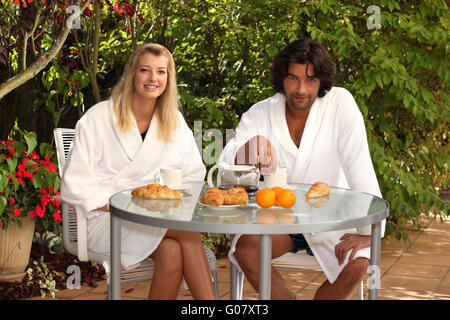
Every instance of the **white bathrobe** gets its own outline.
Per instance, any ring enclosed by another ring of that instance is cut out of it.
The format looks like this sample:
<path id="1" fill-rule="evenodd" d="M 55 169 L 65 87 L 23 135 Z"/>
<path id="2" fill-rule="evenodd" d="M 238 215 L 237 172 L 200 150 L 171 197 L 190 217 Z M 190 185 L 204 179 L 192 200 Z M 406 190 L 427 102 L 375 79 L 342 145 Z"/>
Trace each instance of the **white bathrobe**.
<path id="1" fill-rule="evenodd" d="M 381 197 L 381 193 L 370 156 L 363 118 L 351 93 L 344 88 L 333 87 L 325 96 L 314 101 L 307 119 L 299 148 L 295 145 L 290 136 L 285 116 L 285 96 L 279 93 L 263 101 L 257 103 L 242 115 L 235 137 L 227 144 L 219 160 L 220 162 L 234 163 L 235 156 L 238 149 L 252 137 L 256 135 L 262 135 L 269 139 L 276 149 L 280 167 L 286 167 L 288 171 L 288 183 L 313 183 L 318 181 L 326 182 L 331 186 L 347 188 L 372 194 Z M 345 233 L 358 233 L 364 235 L 371 235 L 371 226 L 361 228 L 304 235 L 309 245 L 330 283 L 333 283 L 348 261 L 349 251 L 345 263 L 339 266 L 334 250 L 335 245 L 340 242 L 339 238 Z M 358 251 L 355 257 L 365 257 L 370 258 L 370 248 L 365 248 Z M 230 259 L 237 265 L 234 255 L 235 246 L 239 237 L 235 237 L 230 252 Z M 382 235 L 384 235 L 385 221 L 382 222 Z"/>
<path id="2" fill-rule="evenodd" d="M 203 181 L 206 172 L 192 133 L 180 112 L 179 115 L 179 126 L 168 143 L 158 138 L 158 121 L 154 115 L 144 141 L 143 142 L 135 120 L 130 132 L 124 132 L 115 125 L 116 119 L 113 109 L 112 99 L 98 103 L 90 108 L 77 123 L 72 149 L 63 174 L 61 186 L 61 193 L 63 200 L 78 207 L 83 212 L 87 213 L 88 250 L 105 254 L 109 254 L 110 249 L 109 234 L 109 213 L 97 209 L 108 203 L 110 196 L 117 192 L 151 183 L 154 179 L 154 174 L 164 167 L 173 166 L 182 168 L 184 181 Z M 124 268 L 128 268 L 144 260 L 157 248 L 167 229 L 139 225 L 129 222 L 122 222 L 122 233 L 121 244 L 122 248 L 121 263 Z"/>

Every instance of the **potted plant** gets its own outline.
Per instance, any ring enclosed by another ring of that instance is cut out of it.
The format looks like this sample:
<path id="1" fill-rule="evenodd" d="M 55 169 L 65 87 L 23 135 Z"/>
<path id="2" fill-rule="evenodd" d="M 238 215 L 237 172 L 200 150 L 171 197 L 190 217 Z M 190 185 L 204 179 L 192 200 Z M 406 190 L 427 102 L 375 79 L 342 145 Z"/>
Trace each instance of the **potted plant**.
<path id="1" fill-rule="evenodd" d="M 21 281 L 25 273 L 24 271 L 29 261 L 30 252 L 35 228 L 42 232 L 49 229 L 59 233 L 61 229 L 60 202 L 52 197 L 58 193 L 60 182 L 56 168 L 49 158 L 50 152 L 48 143 L 41 143 L 40 148 L 40 157 L 36 152 L 37 141 L 35 132 L 25 132 L 15 127 L 11 134 L 12 138 L 5 141 L 0 141 L 0 281 Z"/>

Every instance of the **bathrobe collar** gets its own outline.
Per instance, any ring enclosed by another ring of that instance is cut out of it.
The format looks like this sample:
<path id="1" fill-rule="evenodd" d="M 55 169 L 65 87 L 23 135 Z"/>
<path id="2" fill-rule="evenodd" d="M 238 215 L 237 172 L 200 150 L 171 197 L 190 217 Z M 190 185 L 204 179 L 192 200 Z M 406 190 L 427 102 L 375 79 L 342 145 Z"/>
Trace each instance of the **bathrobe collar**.
<path id="1" fill-rule="evenodd" d="M 113 105 L 111 102 L 111 112 L 114 130 L 117 136 L 121 146 L 130 162 L 136 161 L 139 162 L 139 159 L 149 159 L 154 158 L 148 153 L 154 154 L 158 154 L 163 151 L 164 144 L 158 137 L 159 126 L 157 118 L 155 114 L 153 116 L 144 141 L 142 141 L 142 137 L 140 133 L 135 119 L 133 118 L 132 124 L 130 130 L 126 132 L 122 130 L 116 125 L 117 119 L 112 109 Z"/>
<path id="2" fill-rule="evenodd" d="M 297 148 L 290 135 L 286 120 L 286 114 L 285 109 L 286 99 L 284 94 L 278 93 L 270 102 L 270 116 L 271 126 L 273 133 L 282 146 L 296 159 L 292 172 L 292 181 L 301 181 L 301 177 L 304 176 L 303 172 L 307 167 L 312 157 L 314 142 L 320 126 L 320 115 L 322 107 L 322 98 L 317 97 L 312 106 L 307 119 L 299 147 Z"/>

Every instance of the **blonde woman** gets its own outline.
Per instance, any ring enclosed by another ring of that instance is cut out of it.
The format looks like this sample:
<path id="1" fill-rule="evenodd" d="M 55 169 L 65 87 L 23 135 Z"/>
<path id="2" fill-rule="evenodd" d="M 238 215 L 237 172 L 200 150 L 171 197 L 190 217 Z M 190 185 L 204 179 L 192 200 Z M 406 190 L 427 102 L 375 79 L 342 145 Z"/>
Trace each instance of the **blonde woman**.
<path id="1" fill-rule="evenodd" d="M 156 44 L 143 44 L 133 52 L 125 68 L 123 76 L 113 90 L 110 99 L 99 103 L 90 108 L 77 123 L 73 147 L 62 178 L 61 193 L 64 200 L 76 206 L 79 211 L 87 214 L 88 224 L 88 250 L 109 254 L 109 223 L 108 200 L 111 195 L 119 191 L 147 184 L 162 167 L 174 166 L 183 168 L 183 178 L 187 181 L 202 181 L 206 172 L 192 134 L 178 108 L 177 88 L 174 61 L 169 51 L 163 46 Z M 214 299 L 215 297 L 207 260 L 204 252 L 199 233 L 177 231 L 122 222 L 122 258 L 121 263 L 124 268 L 129 268 L 149 257 L 155 261 L 155 271 L 148 299 L 176 299 L 183 276 L 191 291 L 194 299 Z"/>

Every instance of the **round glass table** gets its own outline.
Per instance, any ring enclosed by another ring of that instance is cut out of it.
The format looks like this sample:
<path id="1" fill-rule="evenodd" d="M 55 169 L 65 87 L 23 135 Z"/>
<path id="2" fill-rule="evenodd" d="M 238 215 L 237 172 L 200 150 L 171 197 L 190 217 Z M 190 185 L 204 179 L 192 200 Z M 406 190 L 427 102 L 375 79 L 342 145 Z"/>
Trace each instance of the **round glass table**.
<path id="1" fill-rule="evenodd" d="M 384 199 L 365 193 L 339 188 L 331 188 L 330 193 L 327 197 L 311 199 L 306 199 L 305 195 L 311 184 L 293 184 L 289 187 L 296 193 L 297 201 L 290 209 L 275 207 L 267 209 L 260 208 L 255 202 L 254 198 L 250 198 L 250 203 L 245 206 L 232 206 L 212 207 L 204 205 L 199 202 L 200 196 L 208 187 L 207 183 L 201 182 L 189 182 L 188 189 L 180 190 L 184 195 L 181 200 L 150 200 L 131 196 L 131 190 L 127 190 L 114 194 L 109 201 L 111 216 L 111 292 L 109 296 L 113 299 L 120 299 L 120 258 L 121 254 L 120 245 L 120 219 L 141 224 L 164 228 L 188 231 L 233 234 L 256 234 L 261 235 L 260 248 L 260 278 L 259 295 L 260 299 L 270 299 L 271 246 L 272 242 L 271 234 L 315 233 L 353 228 L 369 228 L 371 232 L 371 268 L 375 266 L 374 270 L 379 270 L 381 242 L 381 222 L 388 216 L 389 204 Z M 371 286 L 369 290 L 369 299 L 378 299 L 378 286 Z M 231 296 L 237 296 L 232 292 Z"/>

